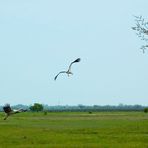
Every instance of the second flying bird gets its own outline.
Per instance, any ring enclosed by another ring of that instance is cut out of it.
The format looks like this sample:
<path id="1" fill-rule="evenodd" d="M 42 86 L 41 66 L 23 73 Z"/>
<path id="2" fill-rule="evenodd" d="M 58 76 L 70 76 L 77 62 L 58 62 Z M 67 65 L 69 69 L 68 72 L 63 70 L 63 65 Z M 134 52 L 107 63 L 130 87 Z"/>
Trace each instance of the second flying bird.
<path id="1" fill-rule="evenodd" d="M 74 61 L 70 63 L 72 64 L 70 64 L 69 67 L 67 71 L 62 71 L 57 74 L 54 79 L 55 80 L 56 80 L 59 74 L 64 73 L 66 73 L 69 77 L 69 75 L 74 73 L 71 72 L 71 67 L 73 63 L 80 62 L 81 59 L 79 58 Z"/>

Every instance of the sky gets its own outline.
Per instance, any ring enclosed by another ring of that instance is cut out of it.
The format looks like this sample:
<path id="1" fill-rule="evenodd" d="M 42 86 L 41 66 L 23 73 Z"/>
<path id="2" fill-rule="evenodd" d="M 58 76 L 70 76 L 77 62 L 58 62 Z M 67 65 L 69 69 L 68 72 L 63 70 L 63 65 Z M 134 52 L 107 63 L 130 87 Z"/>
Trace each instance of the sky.
<path id="1" fill-rule="evenodd" d="M 35 103 L 39 103 L 51 105 L 76 105 L 80 104 L 87 105 L 117 105 L 121 103 L 131 105 L 137 104 L 144 105 L 148 105 L 148 67 L 148 50 L 144 55 L 140 49 L 143 43 L 131 28 L 135 24 L 133 15 L 141 15 L 148 20 L 148 8 L 148 0 L 137 0 L 133 1 L 125 0 L 102 0 L 54 0 L 27 0 L 23 1 L 17 0 L 1 0 L 0 3 L 0 105 L 7 103 L 14 104 L 24 104 L 29 105 Z M 69 77 L 65 74 L 61 74 L 55 82 L 54 77 L 60 70 L 66 70 L 71 62 L 77 58 L 81 58 L 81 62 L 73 64 L 72 69 L 73 75 Z"/>

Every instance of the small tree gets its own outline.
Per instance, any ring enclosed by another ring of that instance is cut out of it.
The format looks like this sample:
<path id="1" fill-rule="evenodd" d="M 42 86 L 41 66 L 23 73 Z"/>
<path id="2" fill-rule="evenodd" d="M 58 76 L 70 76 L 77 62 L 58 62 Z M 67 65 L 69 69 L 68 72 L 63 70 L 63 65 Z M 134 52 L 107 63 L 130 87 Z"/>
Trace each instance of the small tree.
<path id="1" fill-rule="evenodd" d="M 30 106 L 30 110 L 33 111 L 38 111 L 36 112 L 43 111 L 43 105 L 38 103 L 34 103 L 34 105 L 32 106 Z"/>
<path id="2" fill-rule="evenodd" d="M 148 108 L 144 108 L 144 112 L 147 113 L 148 113 Z"/>
<path id="3" fill-rule="evenodd" d="M 136 31 L 137 36 L 142 40 L 146 42 L 148 42 L 148 22 L 146 22 L 142 16 L 134 16 L 135 18 L 136 26 L 132 27 L 133 30 Z M 142 45 L 140 49 L 144 50 L 143 51 L 143 53 L 145 53 L 145 49 L 148 48 L 148 44 L 144 44 L 146 45 Z"/>

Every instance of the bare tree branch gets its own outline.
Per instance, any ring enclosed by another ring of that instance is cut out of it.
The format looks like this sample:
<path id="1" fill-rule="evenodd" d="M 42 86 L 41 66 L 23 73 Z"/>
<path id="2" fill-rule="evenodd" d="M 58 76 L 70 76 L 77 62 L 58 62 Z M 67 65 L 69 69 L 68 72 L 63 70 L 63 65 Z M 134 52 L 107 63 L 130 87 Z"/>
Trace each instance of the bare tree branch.
<path id="1" fill-rule="evenodd" d="M 136 31 L 136 35 L 142 40 L 146 42 L 148 42 L 148 22 L 146 22 L 142 16 L 134 16 L 135 18 L 135 22 L 136 22 L 134 27 L 131 28 L 135 31 Z M 144 45 L 142 45 L 140 49 L 144 50 L 143 51 L 144 54 L 146 52 L 144 51 L 148 48 L 148 44 Z"/>

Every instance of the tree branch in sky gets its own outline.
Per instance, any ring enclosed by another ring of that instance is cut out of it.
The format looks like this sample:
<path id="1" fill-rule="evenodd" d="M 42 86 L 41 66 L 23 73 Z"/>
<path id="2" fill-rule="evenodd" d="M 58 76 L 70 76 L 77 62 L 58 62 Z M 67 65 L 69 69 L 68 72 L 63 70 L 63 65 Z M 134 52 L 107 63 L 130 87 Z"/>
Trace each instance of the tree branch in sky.
<path id="1" fill-rule="evenodd" d="M 136 31 L 136 35 L 142 40 L 146 42 L 148 42 L 148 22 L 146 22 L 144 18 L 141 16 L 134 16 L 135 18 L 135 22 L 136 22 L 134 27 L 131 28 L 135 31 Z M 143 51 L 144 54 L 147 47 L 148 49 L 148 44 L 144 44 L 146 45 L 142 45 L 140 49 L 144 50 Z"/>

